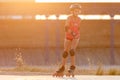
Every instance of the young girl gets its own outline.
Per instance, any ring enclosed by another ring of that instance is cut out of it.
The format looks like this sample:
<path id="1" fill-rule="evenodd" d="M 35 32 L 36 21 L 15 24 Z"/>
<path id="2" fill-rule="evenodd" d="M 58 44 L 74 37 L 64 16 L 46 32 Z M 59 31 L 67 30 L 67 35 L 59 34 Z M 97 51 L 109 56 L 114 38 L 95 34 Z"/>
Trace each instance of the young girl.
<path id="1" fill-rule="evenodd" d="M 78 44 L 80 35 L 79 29 L 81 20 L 78 16 L 78 15 L 81 11 L 81 6 L 77 4 L 72 4 L 70 7 L 71 15 L 69 16 L 68 17 L 65 24 L 65 36 L 64 47 L 64 51 L 62 55 L 62 66 L 57 70 L 59 71 L 57 71 L 52 75 L 58 77 L 62 77 L 64 74 L 66 61 L 67 61 L 68 54 L 70 55 L 71 63 L 71 65 L 66 75 L 69 76 L 71 76 L 71 74 L 74 78 L 74 71 L 76 67 L 75 66 L 75 50 Z"/>

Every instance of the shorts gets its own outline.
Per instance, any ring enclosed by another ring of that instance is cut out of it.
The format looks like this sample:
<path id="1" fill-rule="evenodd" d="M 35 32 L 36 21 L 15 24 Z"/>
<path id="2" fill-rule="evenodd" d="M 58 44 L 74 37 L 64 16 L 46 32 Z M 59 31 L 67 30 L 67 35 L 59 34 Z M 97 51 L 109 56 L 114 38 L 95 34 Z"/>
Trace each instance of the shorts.
<path id="1" fill-rule="evenodd" d="M 71 33 L 66 33 L 65 36 L 66 39 L 72 41 L 74 39 L 79 39 L 80 35 L 78 32 L 76 35 L 72 35 Z"/>

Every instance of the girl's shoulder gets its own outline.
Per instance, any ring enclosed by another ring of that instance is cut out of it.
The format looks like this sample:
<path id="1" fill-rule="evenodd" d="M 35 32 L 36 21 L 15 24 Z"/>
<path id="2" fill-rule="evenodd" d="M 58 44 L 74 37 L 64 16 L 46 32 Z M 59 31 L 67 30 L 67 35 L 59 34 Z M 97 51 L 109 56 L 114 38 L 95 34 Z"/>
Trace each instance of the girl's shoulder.
<path id="1" fill-rule="evenodd" d="M 73 18 L 73 16 L 72 15 L 68 15 L 67 19 L 70 20 L 74 19 Z M 80 20 L 82 19 L 78 16 L 77 18 Z"/>
<path id="2" fill-rule="evenodd" d="M 67 19 L 72 19 L 72 15 L 68 15 Z"/>

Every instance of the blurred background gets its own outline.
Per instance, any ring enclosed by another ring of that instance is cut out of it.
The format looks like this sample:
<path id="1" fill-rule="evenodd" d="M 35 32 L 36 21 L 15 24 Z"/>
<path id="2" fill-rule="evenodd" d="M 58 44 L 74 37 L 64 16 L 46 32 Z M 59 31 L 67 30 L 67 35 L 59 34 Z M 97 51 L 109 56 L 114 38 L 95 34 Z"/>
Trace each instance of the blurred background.
<path id="1" fill-rule="evenodd" d="M 33 0 L 0 0 L 0 67 L 12 67 L 16 66 L 16 60 L 15 62 L 16 55 L 14 54 L 21 53 L 23 59 L 25 64 L 27 65 L 34 66 L 50 66 L 59 65 L 61 60 L 61 56 L 63 52 L 64 34 L 64 27 L 65 21 L 67 17 L 70 13 L 69 11 L 69 7 L 72 3 L 73 2 L 65 3 L 38 3 Z M 80 16 L 82 20 L 80 30 L 80 41 L 76 51 L 76 65 L 79 66 L 84 66 L 88 67 L 91 65 L 96 66 L 99 64 L 101 64 L 105 66 L 119 66 L 120 64 L 120 20 L 120 3 L 80 3 L 80 2 L 77 4 L 81 4 L 82 8 L 82 13 L 78 16 Z M 69 59 L 68 61 L 68 65 L 70 63 Z"/>

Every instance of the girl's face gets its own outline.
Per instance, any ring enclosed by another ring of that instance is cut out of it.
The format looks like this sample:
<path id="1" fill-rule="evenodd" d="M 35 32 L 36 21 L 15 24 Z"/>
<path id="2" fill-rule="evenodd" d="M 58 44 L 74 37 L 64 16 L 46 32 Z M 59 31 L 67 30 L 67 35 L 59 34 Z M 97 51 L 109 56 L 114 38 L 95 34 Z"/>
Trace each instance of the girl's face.
<path id="1" fill-rule="evenodd" d="M 72 13 L 74 16 L 78 16 L 79 14 L 80 12 L 81 14 L 81 10 L 79 9 L 74 9 L 72 12 Z"/>

